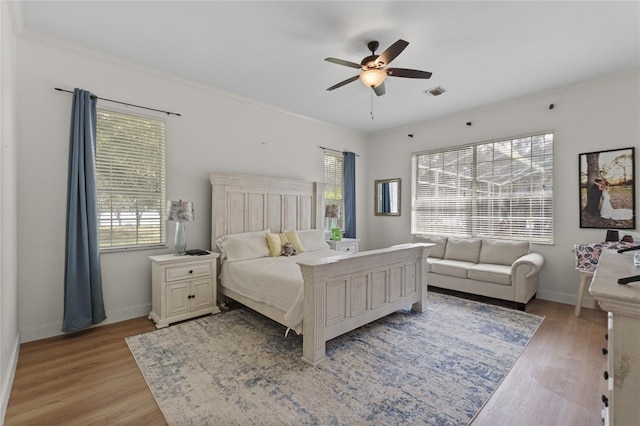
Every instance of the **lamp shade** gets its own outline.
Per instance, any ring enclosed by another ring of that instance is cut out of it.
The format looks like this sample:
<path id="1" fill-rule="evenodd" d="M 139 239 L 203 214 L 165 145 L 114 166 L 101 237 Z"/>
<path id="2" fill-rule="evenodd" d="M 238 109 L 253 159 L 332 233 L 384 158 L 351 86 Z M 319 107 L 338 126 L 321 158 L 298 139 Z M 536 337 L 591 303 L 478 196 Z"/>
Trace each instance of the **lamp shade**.
<path id="1" fill-rule="evenodd" d="M 180 201 L 168 201 L 166 210 L 167 220 L 171 221 L 182 222 L 194 222 L 194 213 L 193 202 L 178 200 Z"/>
<path id="2" fill-rule="evenodd" d="M 340 216 L 340 206 L 339 206 L 335 204 L 331 204 L 326 206 L 325 211 L 325 217 L 331 218 L 335 218 Z"/>
<path id="3" fill-rule="evenodd" d="M 384 81 L 387 75 L 385 71 L 378 69 L 374 68 L 363 72 L 359 76 L 360 80 L 362 81 L 365 86 L 373 88 L 381 85 Z"/>

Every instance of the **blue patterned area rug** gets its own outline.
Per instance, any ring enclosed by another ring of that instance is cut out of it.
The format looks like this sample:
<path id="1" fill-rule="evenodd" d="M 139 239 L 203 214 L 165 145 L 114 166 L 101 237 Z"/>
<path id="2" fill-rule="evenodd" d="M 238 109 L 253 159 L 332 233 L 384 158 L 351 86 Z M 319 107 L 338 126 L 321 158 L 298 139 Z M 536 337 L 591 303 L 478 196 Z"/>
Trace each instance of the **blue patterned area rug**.
<path id="1" fill-rule="evenodd" d="M 374 424 L 465 425 L 471 422 L 507 374 L 544 318 L 514 310 L 430 292 L 427 311 L 423 313 L 401 311 L 327 342 L 327 359 L 316 368 L 302 362 L 302 338 L 291 333 L 285 339 L 283 326 L 244 308 L 217 315 L 204 317 L 145 334 L 127 338 L 127 342 L 163 414 L 170 425 L 311 425 Z"/>

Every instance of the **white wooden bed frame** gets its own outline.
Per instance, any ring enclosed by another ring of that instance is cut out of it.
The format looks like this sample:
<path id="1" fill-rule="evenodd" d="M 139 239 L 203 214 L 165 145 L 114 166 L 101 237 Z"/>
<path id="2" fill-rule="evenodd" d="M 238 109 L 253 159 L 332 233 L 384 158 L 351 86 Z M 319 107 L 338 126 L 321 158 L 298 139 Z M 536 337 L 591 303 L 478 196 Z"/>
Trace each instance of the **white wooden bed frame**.
<path id="1" fill-rule="evenodd" d="M 315 366 L 324 359 L 326 341 L 401 309 L 411 305 L 414 311 L 422 312 L 426 309 L 427 293 L 427 259 L 429 244 L 408 244 L 377 250 L 367 251 L 311 262 L 299 262 L 304 282 L 303 351 L 303 360 Z M 214 241 L 223 235 L 268 229 L 275 233 L 287 230 L 323 229 L 324 215 L 324 183 L 303 181 L 294 179 L 214 172 L 209 174 L 212 187 L 212 249 L 216 249 Z M 218 285 L 219 292 L 284 325 L 284 312 L 266 304 L 249 299 Z"/>

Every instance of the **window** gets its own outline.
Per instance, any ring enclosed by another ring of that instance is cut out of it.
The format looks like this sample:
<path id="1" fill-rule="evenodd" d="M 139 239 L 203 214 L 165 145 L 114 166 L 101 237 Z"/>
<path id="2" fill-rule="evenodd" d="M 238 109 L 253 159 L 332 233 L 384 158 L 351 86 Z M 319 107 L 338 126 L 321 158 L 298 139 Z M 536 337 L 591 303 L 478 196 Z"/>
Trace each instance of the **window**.
<path id="1" fill-rule="evenodd" d="M 96 131 L 97 135 L 96 164 L 98 207 L 98 224 L 100 249 L 132 248 L 164 245 L 166 240 L 165 221 L 165 125 L 163 121 L 106 110 L 98 109 Z"/>
<path id="2" fill-rule="evenodd" d="M 412 207 L 411 234 L 431 234 L 525 240 L 541 243 L 553 243 L 553 192 L 552 182 L 553 160 L 553 132 L 519 138 L 487 142 L 434 151 L 412 154 Z"/>
<path id="3" fill-rule="evenodd" d="M 331 153 L 325 152 L 324 159 L 325 181 L 325 206 L 333 205 L 337 206 L 338 217 L 334 218 L 325 217 L 325 231 L 329 231 L 333 228 L 337 228 L 344 229 L 344 156 L 340 153 Z"/>

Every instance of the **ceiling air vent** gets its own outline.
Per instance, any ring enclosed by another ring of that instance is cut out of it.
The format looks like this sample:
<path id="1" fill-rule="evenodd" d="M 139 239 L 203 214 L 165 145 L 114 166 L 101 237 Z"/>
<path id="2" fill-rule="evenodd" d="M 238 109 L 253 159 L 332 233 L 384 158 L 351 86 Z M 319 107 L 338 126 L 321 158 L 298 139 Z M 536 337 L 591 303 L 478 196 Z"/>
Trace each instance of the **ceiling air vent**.
<path id="1" fill-rule="evenodd" d="M 435 87 L 425 90 L 424 93 L 431 96 L 438 96 L 446 92 L 446 91 L 447 90 L 440 86 L 436 86 L 438 87 Z"/>

